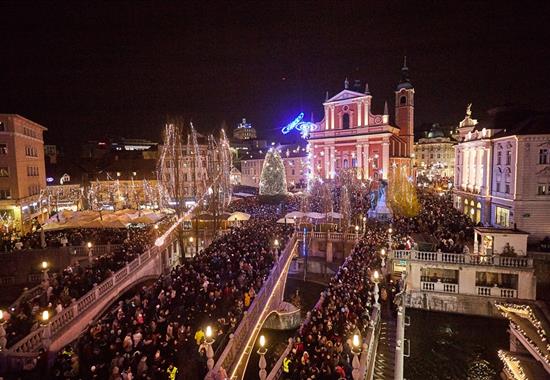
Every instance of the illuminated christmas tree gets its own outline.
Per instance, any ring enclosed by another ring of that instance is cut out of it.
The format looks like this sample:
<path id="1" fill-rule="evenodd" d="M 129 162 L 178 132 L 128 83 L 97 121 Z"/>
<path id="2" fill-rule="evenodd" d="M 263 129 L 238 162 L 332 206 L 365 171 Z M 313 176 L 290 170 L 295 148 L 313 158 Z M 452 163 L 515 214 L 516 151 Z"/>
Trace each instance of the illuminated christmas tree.
<path id="1" fill-rule="evenodd" d="M 260 195 L 269 195 L 267 196 L 283 195 L 287 195 L 287 186 L 286 175 L 283 161 L 278 151 L 278 150 L 271 148 L 267 153 L 264 162 L 260 178 L 259 191 Z"/>
<path id="2" fill-rule="evenodd" d="M 390 172 L 389 183 L 389 195 L 388 193 L 389 204 L 394 214 L 407 217 L 413 217 L 419 214 L 420 210 L 420 204 L 417 195 L 415 186 L 409 178 L 407 171 L 407 167 L 403 166 L 394 166 Z"/>

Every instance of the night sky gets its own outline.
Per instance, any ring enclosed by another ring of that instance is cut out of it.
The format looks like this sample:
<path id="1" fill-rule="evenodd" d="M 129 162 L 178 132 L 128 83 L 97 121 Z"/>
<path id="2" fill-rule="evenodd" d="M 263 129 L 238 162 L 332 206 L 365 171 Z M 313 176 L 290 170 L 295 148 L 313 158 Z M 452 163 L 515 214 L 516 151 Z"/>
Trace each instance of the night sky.
<path id="1" fill-rule="evenodd" d="M 232 127 L 243 117 L 247 117 L 263 135 L 272 135 L 301 111 L 320 119 L 326 90 L 332 95 L 342 89 L 344 78 L 367 80 L 374 98 L 374 111 L 382 113 L 384 99 L 392 103 L 403 55 L 407 55 L 411 76 L 416 92 L 416 123 L 431 122 L 456 123 L 462 119 L 466 104 L 473 101 L 474 117 L 482 118 L 482 113 L 492 106 L 507 103 L 525 104 L 535 109 L 550 109 L 550 51 L 547 34 L 549 17 L 548 1 L 530 2 L 432 1 L 383 2 L 283 2 L 245 2 L 238 5 L 225 3 L 195 6 L 182 3 L 140 2 L 107 4 L 76 2 L 59 6 L 54 3 L 0 3 L 0 112 L 21 114 L 48 127 L 46 140 L 70 150 L 86 139 L 114 135 L 159 140 L 162 126 L 168 115 L 177 115 L 193 121 L 200 131 L 217 129 L 224 120 Z"/>

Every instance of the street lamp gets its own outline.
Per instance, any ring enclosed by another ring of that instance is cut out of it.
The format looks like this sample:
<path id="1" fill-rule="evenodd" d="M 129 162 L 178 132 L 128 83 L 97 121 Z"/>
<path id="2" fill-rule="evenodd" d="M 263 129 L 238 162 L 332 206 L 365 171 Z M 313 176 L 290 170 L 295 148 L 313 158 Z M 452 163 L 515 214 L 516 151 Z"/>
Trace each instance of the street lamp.
<path id="1" fill-rule="evenodd" d="M 205 334 L 206 338 L 205 339 L 206 349 L 207 363 L 207 367 L 209 371 L 213 369 L 214 363 L 214 353 L 212 347 L 213 344 L 215 340 L 213 337 L 213 332 L 212 328 L 209 324 L 206 328 Z"/>
<path id="2" fill-rule="evenodd" d="M 4 328 L 4 323 L 5 325 L 6 321 L 4 317 L 4 311 L 2 310 L 0 310 L 0 352 L 4 349 L 7 343 L 6 334 L 6 332 Z"/>
<path id="3" fill-rule="evenodd" d="M 43 273 L 43 279 L 47 288 L 49 285 L 48 265 L 48 262 L 46 261 L 42 261 L 41 266 Z"/>
<path id="4" fill-rule="evenodd" d="M 194 239 L 191 235 L 189 238 L 190 247 L 191 255 L 192 258 L 194 256 L 193 251 L 193 243 Z"/>
<path id="5" fill-rule="evenodd" d="M 92 246 L 93 246 L 92 242 L 87 242 L 88 256 L 89 264 L 91 265 L 93 261 L 92 250 Z"/>
<path id="6" fill-rule="evenodd" d="M 367 232 L 366 231 L 366 225 L 367 217 L 365 216 L 362 218 L 363 222 L 363 233 Z"/>
<path id="7" fill-rule="evenodd" d="M 352 340 L 352 347 L 351 351 L 353 355 L 352 366 L 352 376 L 353 380 L 359 380 L 359 368 L 360 366 L 359 355 L 361 352 L 361 339 L 359 335 L 358 334 L 354 334 Z"/>
<path id="8" fill-rule="evenodd" d="M 48 310 L 44 310 L 41 314 L 42 324 L 45 325 L 48 323 L 50 317 L 49 312 Z"/>
<path id="9" fill-rule="evenodd" d="M 380 276 L 378 271 L 376 269 L 373 274 L 373 279 L 372 279 L 375 285 L 374 291 L 375 307 L 380 307 L 380 305 L 378 301 L 379 299 L 379 287 L 378 285 L 380 281 Z"/>
<path id="10" fill-rule="evenodd" d="M 392 227 L 389 227 L 388 232 L 388 249 L 391 250 L 391 246 L 392 238 L 391 236 L 393 231 Z"/>
<path id="11" fill-rule="evenodd" d="M 259 339 L 259 343 L 260 349 L 256 352 L 260 355 L 259 364 L 259 379 L 261 380 L 265 380 L 267 375 L 266 368 L 266 364 L 265 355 L 267 351 L 265 347 L 266 343 L 265 335 L 261 335 Z"/>
<path id="12" fill-rule="evenodd" d="M 385 256 L 386 252 L 384 248 L 382 248 L 380 252 L 381 258 L 381 262 L 382 260 L 381 264 L 382 268 L 385 268 Z"/>
<path id="13" fill-rule="evenodd" d="M 359 238 L 359 234 L 358 236 L 359 232 L 359 227 L 357 224 L 355 227 L 356 240 L 360 239 Z"/>
<path id="14" fill-rule="evenodd" d="M 279 248 L 279 241 L 280 240 L 276 239 L 275 238 L 274 243 L 275 248 Z"/>

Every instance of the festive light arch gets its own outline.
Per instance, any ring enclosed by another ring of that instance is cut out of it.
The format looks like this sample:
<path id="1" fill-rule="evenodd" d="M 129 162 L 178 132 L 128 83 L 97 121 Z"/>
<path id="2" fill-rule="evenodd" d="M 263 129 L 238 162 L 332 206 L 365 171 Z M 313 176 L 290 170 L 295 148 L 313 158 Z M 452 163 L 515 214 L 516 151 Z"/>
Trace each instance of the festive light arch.
<path id="1" fill-rule="evenodd" d="M 303 121 L 304 114 L 302 111 L 293 121 L 284 127 L 283 126 L 282 133 L 287 134 L 294 129 L 300 132 L 302 138 L 307 139 L 310 133 L 311 132 L 317 130 L 318 127 L 316 123 Z"/>

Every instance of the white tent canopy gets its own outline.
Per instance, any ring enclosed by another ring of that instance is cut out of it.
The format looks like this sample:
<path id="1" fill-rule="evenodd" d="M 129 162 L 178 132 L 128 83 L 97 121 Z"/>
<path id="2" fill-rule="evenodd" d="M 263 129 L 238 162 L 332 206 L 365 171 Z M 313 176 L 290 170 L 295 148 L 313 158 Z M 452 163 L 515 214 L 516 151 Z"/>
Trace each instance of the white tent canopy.
<path id="1" fill-rule="evenodd" d="M 250 214 L 238 211 L 236 211 L 229 215 L 230 216 L 226 219 L 229 221 L 245 221 L 249 220 L 251 216 Z"/>
<path id="2" fill-rule="evenodd" d="M 342 214 L 337 212 L 329 212 L 331 213 L 327 213 L 326 216 L 330 218 L 336 219 L 340 219 L 342 218 Z"/>
<path id="3" fill-rule="evenodd" d="M 296 217 L 297 218 L 301 218 L 307 215 L 302 212 L 298 211 L 292 211 L 294 212 L 287 213 L 285 217 L 288 218 L 292 218 Z"/>
<path id="4" fill-rule="evenodd" d="M 320 213 L 314 212 L 309 212 L 305 215 L 309 218 L 312 219 L 324 219 L 325 215 Z"/>
<path id="5" fill-rule="evenodd" d="M 294 224 L 297 222 L 293 219 L 295 218 L 282 218 L 278 220 L 277 223 L 284 224 Z"/>

